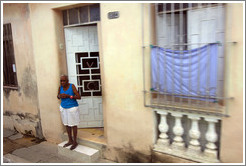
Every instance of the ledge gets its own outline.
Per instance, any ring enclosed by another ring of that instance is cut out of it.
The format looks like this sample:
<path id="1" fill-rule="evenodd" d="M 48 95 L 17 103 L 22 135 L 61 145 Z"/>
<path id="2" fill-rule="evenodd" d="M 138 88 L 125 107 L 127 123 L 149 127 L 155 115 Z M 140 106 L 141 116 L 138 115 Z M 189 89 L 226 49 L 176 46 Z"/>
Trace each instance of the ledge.
<path id="1" fill-rule="evenodd" d="M 15 90 L 19 90 L 19 87 L 9 86 L 3 86 L 3 89 L 10 89 Z"/>

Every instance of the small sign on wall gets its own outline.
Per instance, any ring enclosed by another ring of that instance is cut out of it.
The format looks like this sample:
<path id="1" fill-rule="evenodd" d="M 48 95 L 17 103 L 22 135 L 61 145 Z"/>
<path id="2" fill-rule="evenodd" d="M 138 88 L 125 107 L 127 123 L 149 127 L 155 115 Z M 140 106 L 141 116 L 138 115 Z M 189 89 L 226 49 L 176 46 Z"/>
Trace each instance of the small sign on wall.
<path id="1" fill-rule="evenodd" d="M 12 64 L 13 70 L 13 72 L 16 72 L 16 69 L 15 64 Z"/>
<path id="2" fill-rule="evenodd" d="M 115 11 L 113 12 L 109 12 L 108 15 L 108 19 L 115 19 L 119 18 L 119 11 Z"/>

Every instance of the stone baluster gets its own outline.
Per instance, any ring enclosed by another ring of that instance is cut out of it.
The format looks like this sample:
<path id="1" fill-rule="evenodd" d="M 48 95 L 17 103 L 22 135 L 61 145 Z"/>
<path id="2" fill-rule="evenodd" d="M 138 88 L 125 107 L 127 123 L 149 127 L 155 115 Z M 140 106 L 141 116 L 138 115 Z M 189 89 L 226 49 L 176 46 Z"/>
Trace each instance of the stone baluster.
<path id="1" fill-rule="evenodd" d="M 175 126 L 173 128 L 173 133 L 175 134 L 174 141 L 172 144 L 173 148 L 177 149 L 184 150 L 184 142 L 182 136 L 181 138 L 182 134 L 183 136 L 184 130 L 181 123 L 181 119 L 183 115 L 181 113 L 175 112 L 170 113 L 175 117 Z"/>
<path id="2" fill-rule="evenodd" d="M 169 128 L 168 123 L 167 125 L 166 117 L 168 113 L 169 112 L 157 111 L 158 115 L 159 113 L 161 117 L 159 127 L 158 125 L 159 131 L 162 133 L 159 136 L 159 138 L 157 142 L 159 144 L 165 145 L 169 145 L 169 141 L 168 137 L 167 132 Z"/>
<path id="3" fill-rule="evenodd" d="M 217 148 L 215 144 L 215 142 L 216 142 L 218 138 L 215 127 L 215 123 L 219 122 L 218 121 L 218 119 L 216 118 L 209 117 L 205 117 L 205 119 L 208 123 L 208 129 L 205 136 L 206 136 L 206 140 L 209 142 L 206 144 L 206 148 L 204 152 L 206 156 L 212 159 L 217 159 L 217 150 L 216 150 Z"/>
<path id="4" fill-rule="evenodd" d="M 199 115 L 191 114 L 187 116 L 189 117 L 187 118 L 191 119 L 191 128 L 189 132 L 189 135 L 191 139 L 189 143 L 190 143 L 188 149 L 188 151 L 192 153 L 197 154 L 201 153 L 201 149 L 200 144 L 198 139 L 200 138 L 200 133 L 199 129 L 198 122 L 200 119 Z"/>

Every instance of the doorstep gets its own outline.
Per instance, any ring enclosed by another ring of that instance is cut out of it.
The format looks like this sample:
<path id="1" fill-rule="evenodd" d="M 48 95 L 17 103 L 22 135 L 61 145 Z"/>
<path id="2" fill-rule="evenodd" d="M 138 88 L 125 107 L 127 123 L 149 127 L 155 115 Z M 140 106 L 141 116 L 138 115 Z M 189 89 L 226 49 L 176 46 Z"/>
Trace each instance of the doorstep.
<path id="1" fill-rule="evenodd" d="M 66 140 L 58 145 L 58 154 L 69 158 L 73 160 L 75 162 L 86 163 L 90 163 L 97 162 L 100 158 L 100 154 L 99 150 L 82 145 L 79 144 L 74 150 L 70 150 L 70 148 L 72 145 L 69 146 L 64 148 L 63 145 L 68 142 Z"/>
<path id="2" fill-rule="evenodd" d="M 88 128 L 86 129 L 78 129 L 77 136 L 77 142 L 82 145 L 97 149 L 97 150 L 101 151 L 102 148 L 106 147 L 106 140 L 103 134 L 103 128 Z M 68 138 L 67 132 L 64 132 L 62 136 L 62 140 L 67 142 Z"/>

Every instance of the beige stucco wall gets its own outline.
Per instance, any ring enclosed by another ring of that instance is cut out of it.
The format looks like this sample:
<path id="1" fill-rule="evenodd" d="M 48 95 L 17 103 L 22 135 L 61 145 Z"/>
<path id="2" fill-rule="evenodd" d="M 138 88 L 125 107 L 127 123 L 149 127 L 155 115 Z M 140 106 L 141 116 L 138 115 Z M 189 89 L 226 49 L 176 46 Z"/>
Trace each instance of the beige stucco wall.
<path id="1" fill-rule="evenodd" d="M 101 22 L 98 26 L 101 56 L 102 65 L 103 105 L 105 120 L 106 135 L 109 146 L 121 148 L 132 147 L 136 150 L 144 154 L 149 154 L 154 138 L 154 131 L 153 112 L 149 109 L 145 108 L 143 104 L 142 55 L 142 23 L 141 19 L 136 20 L 135 18 L 141 18 L 141 4 L 101 4 Z M 59 102 L 56 98 L 59 81 L 59 74 L 64 73 L 60 70 L 66 71 L 66 67 L 58 65 L 60 64 L 65 65 L 65 51 L 59 48 L 60 44 L 64 44 L 64 37 L 61 13 L 59 11 L 59 5 L 55 4 L 30 4 L 32 33 L 33 39 L 33 45 L 35 57 L 38 87 L 39 93 L 39 103 L 42 122 L 42 126 L 45 138 L 51 141 L 59 142 L 62 129 L 58 108 Z M 107 12 L 116 10 L 120 12 L 120 18 L 112 20 L 107 19 Z M 63 9 L 66 5 L 60 5 Z M 148 33 L 148 27 L 145 32 Z"/>
<path id="2" fill-rule="evenodd" d="M 11 23 L 12 28 L 12 32 L 14 47 L 15 60 L 16 64 L 17 78 L 19 89 L 17 90 L 9 90 L 4 87 L 3 96 L 3 112 L 9 111 L 14 114 L 21 113 L 26 114 L 24 113 L 29 113 L 33 115 L 38 115 L 38 103 L 37 96 L 38 92 L 34 58 L 33 54 L 32 39 L 31 29 L 30 14 L 28 4 L 3 4 L 3 24 L 7 23 Z"/>
<path id="3" fill-rule="evenodd" d="M 52 7 L 56 4 L 30 4 L 32 33 L 33 39 L 33 47 L 35 58 L 37 78 L 39 104 L 40 108 L 40 113 L 42 122 L 42 126 L 44 137 L 49 141 L 59 143 L 61 140 L 61 135 L 64 131 L 63 126 L 61 122 L 59 109 L 59 105 L 60 101 L 56 98 L 59 85 L 59 77 L 62 73 L 66 72 L 66 64 L 61 62 L 64 62 L 65 53 L 65 49 L 60 49 L 60 44 L 64 45 L 63 29 L 62 21 L 61 12 L 53 10 Z"/>
<path id="4" fill-rule="evenodd" d="M 103 64 L 103 77 L 104 81 L 103 90 L 103 108 L 105 111 L 107 119 L 105 126 L 107 129 L 107 140 L 108 146 L 122 148 L 123 151 L 132 150 L 138 151 L 145 154 L 149 154 L 153 141 L 154 133 L 153 112 L 145 107 L 144 108 L 143 93 L 143 83 L 142 60 L 142 34 L 141 5 L 137 3 L 125 4 L 112 4 L 106 3 L 101 5 L 101 29 Z M 108 19 L 108 13 L 113 11 L 119 11 L 119 18 L 115 19 Z"/>
<path id="5" fill-rule="evenodd" d="M 149 155 L 156 136 L 156 122 L 154 113 L 151 109 L 144 107 L 143 95 L 142 46 L 142 21 L 141 19 L 142 5 L 137 3 L 101 3 L 101 20 L 98 26 L 100 50 L 103 96 L 103 102 L 105 133 L 107 138 L 107 142 L 111 159 L 115 159 L 124 152 L 140 152 L 138 153 Z M 4 94 L 4 110 L 12 110 L 16 112 L 20 112 L 26 110 L 34 114 L 38 114 L 38 106 L 39 106 L 42 124 L 43 134 L 48 141 L 58 142 L 61 141 L 61 135 L 64 130 L 60 119 L 59 108 L 59 100 L 56 99 L 57 91 L 59 84 L 59 75 L 67 72 L 65 53 L 65 47 L 61 12 L 60 9 L 67 8 L 70 4 L 30 4 L 29 7 L 23 4 L 4 6 L 4 23 L 12 21 L 13 34 L 14 38 L 18 81 L 20 86 L 20 91 L 11 91 L 8 99 Z M 230 100 L 228 107 L 231 116 L 222 120 L 222 130 L 220 155 L 222 162 L 242 162 L 243 154 L 243 93 L 243 54 L 242 49 L 244 45 L 242 31 L 243 31 L 242 22 L 242 5 L 235 4 L 231 4 L 232 9 L 231 22 L 227 25 L 238 25 L 228 27 L 226 32 L 227 38 L 230 38 L 227 33 L 229 28 L 233 32 L 231 41 L 237 41 L 237 44 L 233 46 L 233 53 L 230 57 L 230 67 L 226 74 L 229 83 L 225 87 L 228 91 L 230 97 L 234 97 L 234 100 Z M 25 72 L 28 66 L 31 71 L 29 77 L 37 86 L 36 93 L 28 93 L 31 97 L 26 96 L 25 90 Z M 152 42 L 149 41 L 150 33 L 148 8 L 147 3 L 144 8 L 144 45 L 147 46 Z M 107 14 L 112 11 L 120 11 L 120 17 L 116 19 L 108 19 Z M 145 47 L 144 51 L 146 58 L 146 72 L 149 73 L 149 48 Z M 148 90 L 150 81 L 149 75 L 146 74 L 146 89 Z M 59 47 L 63 45 L 63 50 Z"/>
<path id="6" fill-rule="evenodd" d="M 221 141 L 221 151 L 220 149 L 221 157 L 222 162 L 242 163 L 244 154 L 243 153 L 243 146 L 244 148 L 243 139 L 243 130 L 244 132 L 243 120 L 244 116 L 243 115 L 244 110 L 243 109 L 243 90 L 244 92 L 243 85 L 243 61 L 244 63 L 243 56 L 244 56 L 243 52 L 243 48 L 245 44 L 243 41 L 243 4 L 228 4 L 227 9 L 226 39 L 226 41 L 234 41 L 238 43 L 234 44 L 230 43 L 227 44 L 226 55 L 228 59 L 227 64 L 227 68 L 225 76 L 227 77 L 225 89 L 228 91 L 228 97 L 233 97 L 233 100 L 229 100 L 228 105 L 228 109 L 230 117 L 223 118 L 222 122 Z"/>

